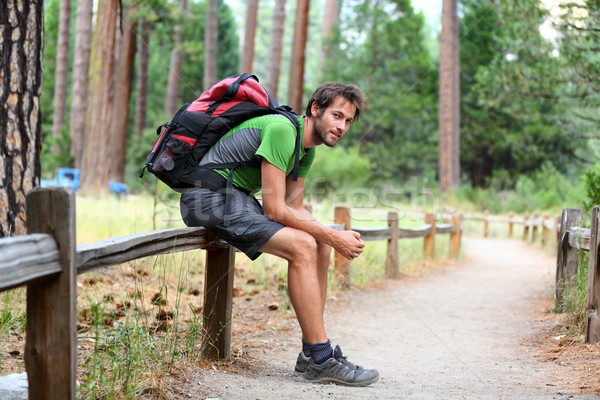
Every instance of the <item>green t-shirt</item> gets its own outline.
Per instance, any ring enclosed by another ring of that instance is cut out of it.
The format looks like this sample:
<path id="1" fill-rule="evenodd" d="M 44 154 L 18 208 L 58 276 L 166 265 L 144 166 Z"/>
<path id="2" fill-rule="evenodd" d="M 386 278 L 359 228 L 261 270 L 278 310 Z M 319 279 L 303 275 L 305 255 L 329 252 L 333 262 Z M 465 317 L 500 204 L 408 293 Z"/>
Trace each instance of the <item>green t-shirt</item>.
<path id="1" fill-rule="evenodd" d="M 206 155 L 200 164 L 216 163 L 245 160 L 255 158 L 259 161 L 265 159 L 288 175 L 293 171 L 295 154 L 296 129 L 286 117 L 279 115 L 269 115 L 250 119 L 232 129 L 217 142 Z M 261 188 L 261 169 L 254 167 L 236 168 L 233 172 L 233 185 L 251 192 Z M 306 177 L 315 156 L 315 148 L 305 149 L 300 147 L 300 158 L 299 177 Z M 300 124 L 300 132 L 303 136 L 304 128 L 304 122 L 302 117 L 298 117 Z M 216 170 L 223 176 L 227 177 L 229 169 Z"/>

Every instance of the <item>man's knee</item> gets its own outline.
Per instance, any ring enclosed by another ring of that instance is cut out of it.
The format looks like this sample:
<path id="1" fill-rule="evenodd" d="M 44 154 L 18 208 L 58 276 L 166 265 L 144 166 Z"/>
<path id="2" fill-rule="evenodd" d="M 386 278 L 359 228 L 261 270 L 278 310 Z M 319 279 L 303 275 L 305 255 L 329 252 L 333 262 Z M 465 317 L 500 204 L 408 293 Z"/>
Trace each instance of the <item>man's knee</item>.
<path id="1" fill-rule="evenodd" d="M 291 247 L 292 259 L 289 261 L 304 264 L 308 263 L 311 264 L 316 264 L 316 259 L 318 248 L 317 241 L 309 234 L 305 232 L 301 231 L 297 231 L 297 233 L 290 244 L 292 248 Z"/>

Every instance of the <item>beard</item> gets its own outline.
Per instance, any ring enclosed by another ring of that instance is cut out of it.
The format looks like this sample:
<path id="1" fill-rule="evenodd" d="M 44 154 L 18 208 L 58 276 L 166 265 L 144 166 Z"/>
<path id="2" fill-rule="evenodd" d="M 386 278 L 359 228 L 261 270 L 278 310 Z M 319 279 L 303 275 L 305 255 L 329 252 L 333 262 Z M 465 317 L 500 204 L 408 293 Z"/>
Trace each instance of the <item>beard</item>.
<path id="1" fill-rule="evenodd" d="M 335 136 L 331 137 L 328 132 L 322 117 L 318 115 L 315 120 L 314 129 L 315 133 L 322 143 L 329 147 L 333 147 L 337 144 L 338 140 Z"/>

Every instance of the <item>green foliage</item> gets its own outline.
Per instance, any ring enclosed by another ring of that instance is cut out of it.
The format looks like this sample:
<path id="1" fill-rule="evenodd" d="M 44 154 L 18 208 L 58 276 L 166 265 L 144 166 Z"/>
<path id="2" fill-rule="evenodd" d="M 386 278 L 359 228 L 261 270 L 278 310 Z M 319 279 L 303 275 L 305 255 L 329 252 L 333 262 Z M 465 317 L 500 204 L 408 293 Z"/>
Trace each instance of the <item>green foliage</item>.
<path id="1" fill-rule="evenodd" d="M 371 164 L 368 158 L 358 153 L 357 147 L 349 150 L 340 147 L 332 148 L 317 148 L 317 155 L 309 173 L 306 185 L 309 186 L 316 185 L 329 190 L 334 190 L 363 187 L 369 181 L 371 174 Z"/>
<path id="2" fill-rule="evenodd" d="M 590 168 L 586 171 L 583 177 L 585 192 L 586 197 L 583 203 L 584 215 L 589 215 L 592 208 L 596 205 L 600 205 L 600 164 L 596 164 Z"/>
<path id="3" fill-rule="evenodd" d="M 498 184 L 497 178 L 502 174 L 502 188 L 513 188 L 521 175 L 539 171 L 545 160 L 552 157 L 554 166 L 564 174 L 574 162 L 574 155 L 583 145 L 568 138 L 557 123 L 560 119 L 562 109 L 555 99 L 560 73 L 560 67 L 554 54 L 552 44 L 540 34 L 539 27 L 546 17 L 545 11 L 523 0 L 506 3 L 494 4 L 475 0 L 464 2 L 461 23 L 461 169 L 472 185 L 489 187 Z"/>
<path id="4" fill-rule="evenodd" d="M 369 109 L 349 131 L 341 145 L 348 147 L 359 147 L 362 154 L 368 157 L 373 167 L 373 177 L 375 181 L 404 181 L 412 176 L 425 175 L 437 169 L 437 67 L 432 67 L 424 35 L 424 18 L 422 14 L 415 14 L 409 0 L 379 1 L 375 5 L 362 1 L 350 1 L 344 8 L 336 40 L 338 44 L 330 58 L 325 70 L 326 80 L 336 80 L 356 84 L 365 91 L 369 101 Z"/>
<path id="5" fill-rule="evenodd" d="M 517 178 L 513 189 L 506 189 L 503 175 L 498 179 L 491 178 L 492 185 L 488 188 L 464 186 L 457 191 L 458 203 L 468 202 L 480 211 L 487 210 L 494 214 L 513 212 L 521 213 L 545 210 L 559 213 L 562 208 L 581 204 L 582 186 L 573 178 L 560 172 L 552 163 L 546 162 L 537 170 L 528 175 L 523 175 Z"/>

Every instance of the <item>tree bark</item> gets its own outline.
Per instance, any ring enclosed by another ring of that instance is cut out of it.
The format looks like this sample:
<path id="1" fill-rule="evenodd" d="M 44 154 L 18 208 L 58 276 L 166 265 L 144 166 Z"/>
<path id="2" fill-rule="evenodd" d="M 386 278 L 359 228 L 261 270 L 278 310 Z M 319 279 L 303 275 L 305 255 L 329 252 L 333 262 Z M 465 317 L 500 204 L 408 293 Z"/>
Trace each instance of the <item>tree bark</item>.
<path id="1" fill-rule="evenodd" d="M 245 72 L 250 73 L 252 72 L 252 66 L 254 55 L 254 45 L 257 23 L 257 19 L 259 0 L 247 0 L 247 6 L 246 23 L 245 30 L 243 54 L 240 69 L 241 74 Z"/>
<path id="2" fill-rule="evenodd" d="M 112 117 L 110 120 L 110 128 L 107 134 L 111 135 L 113 162 L 110 163 L 110 173 L 109 178 L 114 181 L 120 182 L 124 182 L 125 156 L 125 150 L 127 134 L 127 125 L 129 114 L 129 105 L 131 94 L 131 88 L 136 47 L 136 37 L 137 27 L 135 23 L 131 23 L 123 22 L 123 31 L 118 36 L 116 70 L 114 91 L 115 95 L 113 106 Z"/>
<path id="3" fill-rule="evenodd" d="M 285 21 L 285 14 L 286 0 L 276 0 L 275 7 L 273 11 L 269 49 L 269 67 L 266 79 L 266 88 L 276 99 L 278 96 L 278 91 L 281 68 L 282 48 L 283 37 Z"/>
<path id="4" fill-rule="evenodd" d="M 339 7 L 338 0 L 326 0 L 325 5 L 325 10 L 323 23 L 322 30 L 322 36 L 323 42 L 320 56 L 321 66 L 328 62 L 329 56 L 332 50 L 331 43 L 331 38 L 333 31 L 333 26 L 338 22 L 339 18 Z"/>
<path id="5" fill-rule="evenodd" d="M 84 151 L 81 166 L 81 191 L 85 193 L 103 194 L 108 192 L 108 184 L 110 180 L 110 166 L 115 160 L 110 141 L 111 136 L 108 132 L 112 116 L 114 97 L 115 54 L 116 36 L 116 27 L 118 11 L 118 0 L 99 0 L 96 26 L 94 32 L 90 67 L 88 93 L 88 107 L 86 115 L 86 128 L 84 134 Z"/>
<path id="6" fill-rule="evenodd" d="M 209 11 L 206 15 L 205 34 L 205 46 L 204 69 L 204 90 L 206 90 L 216 82 L 216 67 L 217 49 L 218 27 L 218 21 L 217 0 L 209 0 Z"/>
<path id="7" fill-rule="evenodd" d="M 77 5 L 76 27 L 73 68 L 70 123 L 71 153 L 76 168 L 81 168 L 83 148 L 83 140 L 85 128 L 85 122 L 87 107 L 87 95 L 88 75 L 90 60 L 92 30 L 93 0 L 78 0 Z"/>
<path id="8" fill-rule="evenodd" d="M 447 191 L 460 185 L 460 128 L 459 65 L 458 30 L 457 11 L 457 0 L 443 0 L 442 16 L 441 53 L 440 59 L 439 88 L 439 182 L 441 191 Z"/>
<path id="9" fill-rule="evenodd" d="M 136 87 L 136 101 L 134 125 L 134 132 L 137 137 L 140 137 L 146 125 L 147 107 L 148 78 L 149 58 L 149 33 L 149 22 L 143 19 L 139 24 L 140 33 L 138 37 L 138 61 Z"/>
<path id="10" fill-rule="evenodd" d="M 55 79 L 54 102 L 53 133 L 53 137 L 59 137 L 62 129 L 65 123 L 66 113 L 66 105 L 68 78 L 69 39 L 70 17 L 70 0 L 60 0 L 58 44 L 56 59 L 56 72 Z"/>
<path id="11" fill-rule="evenodd" d="M 307 36 L 309 17 L 310 0 L 298 0 L 297 7 L 293 47 L 291 65 L 289 91 L 289 97 L 288 104 L 292 107 L 294 111 L 300 114 L 304 111 L 302 105 L 305 59 L 306 42 Z"/>
<path id="12" fill-rule="evenodd" d="M 180 86 L 180 79 L 182 68 L 183 56 L 181 31 L 183 22 L 181 20 L 175 28 L 174 46 L 171 55 L 169 71 L 169 76 L 167 90 L 167 96 L 165 106 L 165 112 L 166 116 L 170 117 L 174 115 L 178 108 L 178 101 Z M 187 10 L 187 0 L 181 0 L 180 7 L 180 18 L 183 18 Z"/>
<path id="13" fill-rule="evenodd" d="M 34 186 L 38 186 L 41 169 L 40 159 L 41 147 L 41 118 L 39 105 L 42 79 L 43 27 L 43 0 L 18 0 L 9 2 L 0 2 L 0 148 L 2 166 L 0 170 L 0 207 L 3 217 L 0 221 L 0 237 L 4 237 L 26 233 L 25 214 L 25 196 Z"/>

